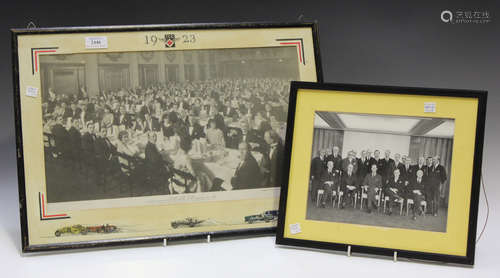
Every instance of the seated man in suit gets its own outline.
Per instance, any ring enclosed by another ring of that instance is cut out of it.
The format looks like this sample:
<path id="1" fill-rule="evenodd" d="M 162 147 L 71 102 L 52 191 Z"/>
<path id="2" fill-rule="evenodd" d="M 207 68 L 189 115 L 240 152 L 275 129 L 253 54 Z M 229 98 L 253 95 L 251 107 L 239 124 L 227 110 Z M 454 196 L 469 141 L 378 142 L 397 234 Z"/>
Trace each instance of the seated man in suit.
<path id="1" fill-rule="evenodd" d="M 163 159 L 156 145 L 157 137 L 156 133 L 152 132 L 148 132 L 148 142 L 145 148 L 145 159 L 144 172 L 146 184 L 150 185 L 152 189 L 165 194 L 170 194 L 167 184 L 167 180 L 173 175 L 167 170 L 166 164 Z"/>
<path id="2" fill-rule="evenodd" d="M 349 200 L 349 203 L 353 195 L 355 194 L 358 189 L 357 184 L 357 177 L 354 172 L 354 166 L 351 164 L 349 164 L 345 173 L 342 174 L 342 176 L 340 185 L 340 189 L 344 194 L 342 201 L 341 207 L 342 209 L 344 208 L 346 204 L 346 200 Z"/>
<path id="3" fill-rule="evenodd" d="M 325 207 L 328 199 L 329 204 L 331 202 L 333 197 L 333 193 L 337 188 L 339 184 L 339 179 L 340 175 L 333 169 L 334 164 L 332 161 L 328 161 L 327 164 L 327 169 L 321 174 L 321 178 L 320 179 L 324 193 L 320 200 L 322 207 Z"/>
<path id="4" fill-rule="evenodd" d="M 234 175 L 231 179 L 231 183 L 233 190 L 246 189 L 252 189 L 260 186 L 261 176 L 260 169 L 256 160 L 251 153 L 250 148 L 247 142 L 240 143 L 238 148 L 240 153 L 240 162 L 235 171 Z"/>
<path id="5" fill-rule="evenodd" d="M 400 202 L 404 201 L 403 195 L 404 197 L 407 190 L 404 179 L 401 177 L 399 169 L 395 169 L 384 187 L 384 193 L 386 197 L 388 197 L 389 209 L 388 215 L 392 214 L 392 208 L 395 201 Z"/>
<path id="6" fill-rule="evenodd" d="M 371 167 L 371 172 L 365 176 L 363 183 L 363 185 L 367 187 L 367 202 L 368 200 L 367 211 L 369 213 L 371 213 L 373 205 L 376 204 L 376 197 L 375 197 L 377 193 L 376 191 L 377 187 L 380 191 L 381 190 L 382 184 L 382 179 L 381 175 L 377 173 L 378 167 L 377 169 L 377 164 L 372 164 Z"/>
<path id="7" fill-rule="evenodd" d="M 413 212 L 413 220 L 416 220 L 416 216 L 417 214 L 422 215 L 423 212 L 420 204 L 424 199 L 425 182 L 424 171 L 422 170 L 417 170 L 416 174 L 416 178 L 411 181 L 410 184 L 409 191 L 407 197 L 408 198 L 412 199 L 414 203 Z"/>
<path id="8" fill-rule="evenodd" d="M 189 134 L 192 140 L 203 138 L 207 137 L 206 136 L 204 132 L 204 128 L 199 124 L 199 118 L 193 115 L 189 117 L 188 124 L 189 124 L 188 129 Z"/>

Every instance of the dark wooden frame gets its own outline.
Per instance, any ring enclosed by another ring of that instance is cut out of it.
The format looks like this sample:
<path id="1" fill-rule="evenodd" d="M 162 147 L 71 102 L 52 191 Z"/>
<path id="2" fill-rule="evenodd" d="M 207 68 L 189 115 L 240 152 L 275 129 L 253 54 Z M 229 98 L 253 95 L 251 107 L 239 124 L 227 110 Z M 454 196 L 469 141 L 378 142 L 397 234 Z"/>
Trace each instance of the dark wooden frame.
<path id="1" fill-rule="evenodd" d="M 344 84 L 327 83 L 323 84 L 308 82 L 299 82 L 293 81 L 291 85 L 285 148 L 285 168 L 280 196 L 279 214 L 276 239 L 276 244 L 302 247 L 343 251 L 347 252 L 349 245 L 351 252 L 387 256 L 393 256 L 396 251 L 398 257 L 455 264 L 474 265 L 479 198 L 480 192 L 481 166 L 482 162 L 487 93 L 486 91 L 464 90 L 429 88 L 403 87 Z M 300 89 L 322 90 L 325 94 L 332 90 L 340 91 L 361 92 L 408 95 L 418 95 L 439 96 L 473 98 L 478 99 L 478 106 L 475 139 L 475 146 L 473 164 L 473 169 L 468 232 L 466 256 L 460 256 L 384 248 L 317 241 L 312 239 L 308 240 L 296 239 L 284 237 L 287 199 L 292 146 L 295 115 L 297 103 L 297 94 Z"/>
<path id="2" fill-rule="evenodd" d="M 47 34 L 96 33 L 147 31 L 190 30 L 242 29 L 269 28 L 311 28 L 316 72 L 318 82 L 323 82 L 323 74 L 320 57 L 319 36 L 319 28 L 317 22 L 247 22 L 245 23 L 216 23 L 182 24 L 142 25 L 110 26 L 75 27 L 59 27 L 24 29 L 11 29 L 13 74 L 14 104 L 16 139 L 17 166 L 22 246 L 22 252 L 53 251 L 67 249 L 89 248 L 119 246 L 133 244 L 161 243 L 166 238 L 169 242 L 176 241 L 205 239 L 210 235 L 212 239 L 238 237 L 246 237 L 272 235 L 276 232 L 276 227 L 266 228 L 258 228 L 209 232 L 156 236 L 126 239 L 90 241 L 44 245 L 29 245 L 26 199 L 23 142 L 22 137 L 20 93 L 19 78 L 18 45 L 18 37 L 24 35 Z"/>

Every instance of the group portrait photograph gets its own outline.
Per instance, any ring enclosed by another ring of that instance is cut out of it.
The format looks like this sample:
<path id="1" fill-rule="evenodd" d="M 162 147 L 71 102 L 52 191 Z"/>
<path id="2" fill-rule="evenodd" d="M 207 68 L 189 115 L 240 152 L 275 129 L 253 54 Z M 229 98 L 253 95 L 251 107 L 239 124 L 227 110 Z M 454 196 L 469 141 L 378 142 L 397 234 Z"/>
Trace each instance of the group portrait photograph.
<path id="1" fill-rule="evenodd" d="M 413 117 L 390 115 L 343 113 L 328 111 L 315 111 L 312 151 L 310 164 L 309 187 L 307 203 L 307 219 L 355 224 L 442 232 L 446 232 L 449 193 L 452 182 L 450 178 L 455 123 L 453 119 Z"/>
<path id="2" fill-rule="evenodd" d="M 283 139 L 285 135 L 288 106 L 289 82 L 299 78 L 296 47 L 290 46 L 253 48 L 161 51 L 44 55 L 40 57 L 40 70 L 42 86 L 42 107 L 47 199 L 49 203 L 134 197 L 273 188 L 280 187 L 283 159 Z"/>

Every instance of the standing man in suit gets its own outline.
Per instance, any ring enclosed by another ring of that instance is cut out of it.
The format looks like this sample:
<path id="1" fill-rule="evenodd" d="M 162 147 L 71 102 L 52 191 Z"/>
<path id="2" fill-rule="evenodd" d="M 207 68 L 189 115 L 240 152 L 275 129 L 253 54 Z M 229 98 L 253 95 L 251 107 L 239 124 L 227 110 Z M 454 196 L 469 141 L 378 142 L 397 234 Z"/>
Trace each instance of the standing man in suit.
<path id="1" fill-rule="evenodd" d="M 270 174 L 270 182 L 269 186 L 274 187 L 279 187 L 282 185 L 283 167 L 283 161 L 284 157 L 283 150 L 283 145 L 279 136 L 276 132 L 272 130 L 267 130 L 264 135 L 264 139 L 270 147 L 269 155 L 270 161 L 270 166 L 269 170 Z"/>
<path id="2" fill-rule="evenodd" d="M 334 146 L 333 149 L 333 151 L 331 159 L 334 163 L 334 169 L 337 171 L 341 171 L 342 169 L 342 156 L 341 158 L 340 150 L 338 146 Z"/>
<path id="3" fill-rule="evenodd" d="M 317 190 L 321 188 L 321 177 L 323 173 L 326 169 L 326 162 L 325 155 L 326 151 L 324 149 L 320 149 L 319 151 L 318 149 L 318 156 L 314 157 L 311 162 L 310 176 L 311 184 L 311 198 L 314 203 L 316 200 Z"/>
<path id="4" fill-rule="evenodd" d="M 260 181 L 261 177 L 260 169 L 257 162 L 251 153 L 250 150 L 249 144 L 245 142 L 240 143 L 238 148 L 240 153 L 240 162 L 235 171 L 234 175 L 231 180 L 231 184 L 234 190 L 245 189 L 251 189 L 260 184 L 260 183 L 255 181 Z"/>
<path id="5" fill-rule="evenodd" d="M 56 119 L 56 124 L 51 128 L 51 132 L 54 137 L 55 141 L 55 148 L 57 155 L 62 159 L 67 161 L 70 156 L 70 147 L 71 149 L 69 138 L 69 134 L 63 124 L 63 117 L 59 114 Z M 66 164 L 62 165 L 66 166 Z"/>
<path id="6" fill-rule="evenodd" d="M 377 164 L 372 164 L 371 167 L 371 173 L 367 174 L 364 180 L 363 185 L 367 187 L 367 202 L 368 200 L 367 211 L 369 213 L 371 213 L 373 205 L 377 206 L 376 203 L 377 203 L 375 195 L 377 194 L 376 189 L 377 187 L 380 191 L 382 188 L 382 179 L 381 175 L 377 173 Z"/>
<path id="7" fill-rule="evenodd" d="M 419 156 L 418 162 L 415 166 L 415 170 L 417 171 L 419 170 L 423 171 L 423 175 L 426 176 L 427 176 L 427 168 L 425 164 L 425 159 L 422 155 L 420 158 Z"/>
<path id="8" fill-rule="evenodd" d="M 81 138 L 82 140 L 81 144 L 82 148 L 82 159 L 84 163 L 87 176 L 87 184 L 89 181 L 90 171 L 95 169 L 95 140 L 96 138 L 94 132 L 94 125 L 91 121 L 90 123 L 88 123 L 85 131 Z"/>
<path id="9" fill-rule="evenodd" d="M 368 155 L 369 151 L 367 150 L 362 150 L 361 152 L 361 156 L 358 160 L 358 169 L 356 173 L 358 180 L 357 184 L 355 185 L 361 185 L 363 181 L 365 176 L 367 175 L 370 170 L 370 158 Z"/>
<path id="10" fill-rule="evenodd" d="M 383 170 L 382 168 L 381 172 L 382 180 L 383 184 L 386 184 L 387 182 L 391 177 L 393 173 L 392 171 L 394 168 L 394 160 L 390 158 L 390 154 L 391 154 L 390 150 L 386 150 L 384 154 L 384 159 L 382 159 Z"/>
<path id="11" fill-rule="evenodd" d="M 433 164 L 433 160 L 431 156 L 429 156 L 428 158 L 427 156 L 426 163 L 426 167 L 427 171 L 426 173 L 424 172 L 427 176 L 428 177 L 430 169 L 432 168 Z"/>
<path id="12" fill-rule="evenodd" d="M 72 120 L 72 125 L 68 131 L 69 137 L 69 141 L 71 148 L 70 147 L 69 159 L 71 164 L 75 171 L 81 169 L 81 158 L 82 152 L 81 154 L 82 148 L 81 143 L 82 143 L 81 139 L 80 126 L 81 124 L 78 118 L 76 118 Z"/>
<path id="13" fill-rule="evenodd" d="M 380 152 L 379 150 L 375 150 L 374 152 L 374 156 L 370 161 L 370 165 L 375 164 L 377 167 L 377 174 L 379 174 L 382 178 L 383 173 L 383 169 L 385 164 L 384 165 L 383 159 L 380 158 Z M 371 168 L 371 166 L 370 166 L 370 170 Z"/>
<path id="14" fill-rule="evenodd" d="M 399 169 L 400 171 L 401 174 L 404 167 L 404 163 L 402 163 L 400 159 L 401 159 L 401 155 L 398 153 L 397 152 L 394 156 L 394 163 L 392 171 L 393 173 L 395 169 Z M 405 159 L 406 161 L 406 157 L 405 155 Z"/>
<path id="15" fill-rule="evenodd" d="M 416 175 L 414 166 L 412 164 L 411 166 L 412 159 L 409 157 L 407 157 L 405 161 L 404 167 L 403 167 L 402 171 L 402 175 L 405 181 L 410 181 L 414 179 Z"/>
<path id="16" fill-rule="evenodd" d="M 447 176 L 445 168 L 440 164 L 440 157 L 436 155 L 433 159 L 433 164 L 430 169 L 428 173 L 428 179 L 427 183 L 428 187 L 426 191 L 427 193 L 427 199 L 431 201 L 432 205 L 431 207 L 433 215 L 436 216 L 438 215 L 439 203 L 441 188 L 443 183 L 447 180 Z"/>
<path id="17" fill-rule="evenodd" d="M 356 173 L 358 169 L 357 158 L 356 160 L 355 152 L 352 150 L 348 152 L 348 157 L 342 160 L 342 172 L 343 174 L 347 172 L 347 169 L 349 165 L 352 165 L 353 167 L 353 172 Z"/>
<path id="18" fill-rule="evenodd" d="M 111 169 L 110 160 L 112 155 L 114 151 L 114 146 L 111 145 L 108 138 L 106 137 L 107 133 L 107 129 L 103 126 L 100 131 L 96 131 L 96 135 L 94 145 L 95 152 L 95 156 L 97 184 L 100 185 L 105 185 L 106 181 L 107 172 Z"/>

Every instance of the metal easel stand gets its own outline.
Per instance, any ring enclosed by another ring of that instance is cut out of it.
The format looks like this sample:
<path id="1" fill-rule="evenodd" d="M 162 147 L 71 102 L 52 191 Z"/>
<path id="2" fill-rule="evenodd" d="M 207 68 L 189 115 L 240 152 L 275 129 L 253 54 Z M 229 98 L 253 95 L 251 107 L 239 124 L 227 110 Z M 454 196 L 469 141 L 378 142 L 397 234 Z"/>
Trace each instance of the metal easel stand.
<path id="1" fill-rule="evenodd" d="M 351 249 L 352 249 L 350 245 L 348 245 L 347 250 L 347 256 L 350 257 L 351 257 L 352 254 Z M 393 256 L 393 261 L 396 262 L 397 262 L 398 258 L 398 256 L 397 258 L 398 252 L 396 251 L 394 251 Z"/>
<path id="2" fill-rule="evenodd" d="M 211 242 L 211 234 L 207 234 L 206 242 L 209 243 Z M 164 238 L 163 241 L 163 247 L 167 247 L 168 240 L 166 239 L 168 238 Z"/>

